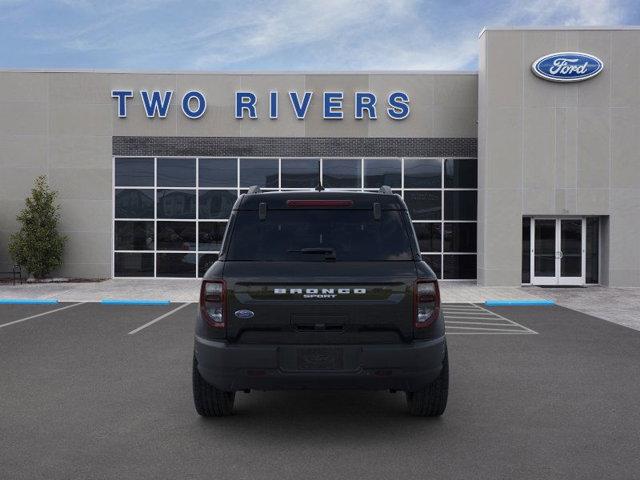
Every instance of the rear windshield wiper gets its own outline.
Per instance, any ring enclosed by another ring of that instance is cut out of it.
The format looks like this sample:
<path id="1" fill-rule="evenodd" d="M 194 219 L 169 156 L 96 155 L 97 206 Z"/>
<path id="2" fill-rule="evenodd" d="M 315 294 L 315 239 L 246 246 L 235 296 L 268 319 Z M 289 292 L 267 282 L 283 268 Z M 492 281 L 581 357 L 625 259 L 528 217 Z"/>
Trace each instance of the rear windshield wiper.
<path id="1" fill-rule="evenodd" d="M 336 260 L 336 253 L 334 248 L 328 247 L 309 247 L 307 248 L 297 249 L 293 249 L 287 250 L 287 253 L 291 253 L 314 254 L 325 254 L 325 260 Z"/>

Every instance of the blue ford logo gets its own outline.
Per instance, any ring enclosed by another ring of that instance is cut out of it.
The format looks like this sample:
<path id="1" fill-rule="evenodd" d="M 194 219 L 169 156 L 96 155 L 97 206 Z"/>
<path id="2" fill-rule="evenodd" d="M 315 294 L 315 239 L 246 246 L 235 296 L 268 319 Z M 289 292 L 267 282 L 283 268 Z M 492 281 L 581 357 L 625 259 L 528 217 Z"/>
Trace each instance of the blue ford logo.
<path id="1" fill-rule="evenodd" d="M 583 53 L 573 52 L 559 52 L 543 56 L 532 63 L 532 69 L 534 74 L 543 79 L 558 82 L 573 82 L 582 81 L 593 77 L 602 71 L 604 65 L 600 59 L 592 55 Z"/>
<path id="2" fill-rule="evenodd" d="M 254 317 L 254 312 L 250 310 L 239 310 L 235 312 L 235 316 L 238 318 L 243 319 L 248 319 Z"/>

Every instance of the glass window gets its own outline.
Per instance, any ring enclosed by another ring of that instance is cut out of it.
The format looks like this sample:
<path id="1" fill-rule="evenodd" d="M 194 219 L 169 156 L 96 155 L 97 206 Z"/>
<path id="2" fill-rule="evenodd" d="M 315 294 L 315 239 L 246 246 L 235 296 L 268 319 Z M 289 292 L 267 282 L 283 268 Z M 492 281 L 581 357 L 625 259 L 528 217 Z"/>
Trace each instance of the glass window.
<path id="1" fill-rule="evenodd" d="M 414 223 L 413 225 L 416 232 L 421 253 L 422 252 L 441 252 L 441 223 Z"/>
<path id="2" fill-rule="evenodd" d="M 444 204 L 445 214 L 445 220 L 476 220 L 477 216 L 477 191 L 445 191 L 445 200 Z"/>
<path id="3" fill-rule="evenodd" d="M 195 187 L 196 177 L 196 160 L 192 158 L 165 158 L 161 159 L 157 159 L 157 186 L 162 187 Z"/>
<path id="4" fill-rule="evenodd" d="M 586 283 L 598 284 L 599 280 L 599 217 L 590 217 L 586 219 Z"/>
<path id="5" fill-rule="evenodd" d="M 214 159 L 199 159 L 198 175 L 199 177 L 199 187 L 237 187 L 237 159 L 233 158 L 218 158 Z"/>
<path id="6" fill-rule="evenodd" d="M 404 164 L 404 188 L 441 188 L 442 180 L 441 161 L 438 159 L 405 159 Z"/>
<path id="7" fill-rule="evenodd" d="M 195 208 L 196 200 L 195 190 L 175 190 L 157 189 L 157 214 L 158 218 L 193 219 L 197 216 Z"/>
<path id="8" fill-rule="evenodd" d="M 441 220 L 441 191 L 404 191 L 404 200 L 409 210 L 412 220 Z"/>
<path id="9" fill-rule="evenodd" d="M 153 277 L 154 273 L 154 253 L 122 253 L 116 252 L 114 255 L 114 275 L 117 277 Z"/>
<path id="10" fill-rule="evenodd" d="M 278 159 L 266 159 L 244 158 L 240 160 L 240 185 L 243 187 L 249 187 L 255 185 L 262 187 L 278 188 Z"/>
<path id="11" fill-rule="evenodd" d="M 476 223 L 444 223 L 444 252 L 466 252 L 475 253 L 477 249 L 477 227 Z"/>
<path id="12" fill-rule="evenodd" d="M 239 211 L 236 216 L 227 259 L 241 261 L 251 260 L 272 261 L 326 261 L 329 254 L 334 261 L 407 261 L 413 258 L 410 241 L 403 219 L 404 212 L 394 211 L 383 211 L 381 220 L 375 220 L 370 210 L 299 210 L 269 210 L 266 220 L 260 221 L 254 211 Z"/>
<path id="13" fill-rule="evenodd" d="M 401 187 L 401 164 L 400 159 L 364 159 L 364 188 L 378 188 L 384 185 L 397 188 Z"/>
<path id="14" fill-rule="evenodd" d="M 531 282 L 530 275 L 530 237 L 531 219 L 530 217 L 523 218 L 522 231 L 522 278 L 521 280 L 523 284 L 527 284 Z"/>
<path id="15" fill-rule="evenodd" d="M 154 158 L 116 158 L 115 163 L 115 186 L 154 186 Z"/>
<path id="16" fill-rule="evenodd" d="M 167 221 L 157 221 L 157 250 L 196 250 L 196 222 Z"/>
<path id="17" fill-rule="evenodd" d="M 236 190 L 208 190 L 199 192 L 199 219 L 227 219 L 230 215 L 234 204 L 237 199 L 237 195 Z"/>
<path id="18" fill-rule="evenodd" d="M 114 244 L 116 250 L 154 250 L 154 221 L 115 221 Z"/>
<path id="19" fill-rule="evenodd" d="M 444 172 L 445 188 L 477 188 L 477 159 L 445 159 Z"/>
<path id="20" fill-rule="evenodd" d="M 442 255 L 422 255 L 423 260 L 426 262 L 436 275 L 438 278 L 442 278 L 441 271 Z"/>
<path id="21" fill-rule="evenodd" d="M 327 188 L 361 188 L 361 159 L 323 159 L 323 186 Z"/>
<path id="22" fill-rule="evenodd" d="M 218 260 L 218 254 L 203 254 L 199 256 L 198 269 L 198 276 L 203 277 L 209 268 L 214 262 Z"/>
<path id="23" fill-rule="evenodd" d="M 222 243 L 222 241 L 227 223 L 225 222 L 199 222 L 199 240 L 198 249 L 201 251 L 219 251 Z"/>
<path id="24" fill-rule="evenodd" d="M 116 189 L 115 194 L 115 218 L 145 218 L 154 219 L 154 191 L 151 189 Z"/>
<path id="25" fill-rule="evenodd" d="M 443 264 L 443 279 L 472 279 L 476 278 L 476 255 L 451 255 L 445 254 Z"/>
<path id="26" fill-rule="evenodd" d="M 196 253 L 156 253 L 156 263 L 157 277 L 195 277 L 196 271 Z"/>
<path id="27" fill-rule="evenodd" d="M 282 188 L 315 188 L 319 183 L 319 172 L 320 164 L 319 159 L 297 159 L 281 159 L 281 184 Z"/>

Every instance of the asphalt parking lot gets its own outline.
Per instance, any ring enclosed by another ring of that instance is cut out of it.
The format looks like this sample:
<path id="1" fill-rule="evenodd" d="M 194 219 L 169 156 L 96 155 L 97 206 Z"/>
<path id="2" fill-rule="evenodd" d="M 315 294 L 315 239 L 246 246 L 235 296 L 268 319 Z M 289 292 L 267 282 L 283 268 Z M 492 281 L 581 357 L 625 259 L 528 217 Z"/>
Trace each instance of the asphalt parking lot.
<path id="1" fill-rule="evenodd" d="M 238 394 L 234 417 L 202 420 L 194 411 L 191 394 L 192 327 L 197 304 L 175 304 L 164 306 L 121 306 L 86 303 L 32 306 L 0 305 L 0 479 L 178 479 L 189 478 L 278 479 L 343 478 L 578 479 L 637 479 L 640 466 L 640 332 L 560 307 L 489 307 L 467 304 L 446 304 L 452 383 L 448 408 L 441 419 L 413 418 L 405 412 L 404 395 L 384 392 L 257 392 Z"/>

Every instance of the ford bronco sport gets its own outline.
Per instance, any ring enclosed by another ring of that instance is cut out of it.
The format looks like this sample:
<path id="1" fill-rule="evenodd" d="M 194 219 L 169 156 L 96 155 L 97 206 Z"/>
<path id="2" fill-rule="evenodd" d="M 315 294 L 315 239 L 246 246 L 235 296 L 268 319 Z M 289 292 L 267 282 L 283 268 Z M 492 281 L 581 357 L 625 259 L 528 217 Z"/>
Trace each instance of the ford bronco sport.
<path id="1" fill-rule="evenodd" d="M 235 202 L 226 230 L 219 257 L 206 273 L 202 282 L 195 334 L 193 365 L 193 393 L 196 411 L 202 416 L 221 416 L 231 414 L 236 391 L 294 389 L 359 389 L 405 391 L 410 413 L 420 416 L 439 416 L 445 411 L 448 392 L 448 359 L 443 315 L 441 311 L 438 284 L 432 269 L 420 258 L 418 245 L 406 205 L 389 187 L 382 187 L 378 193 L 331 191 L 262 193 L 256 186 Z"/>

